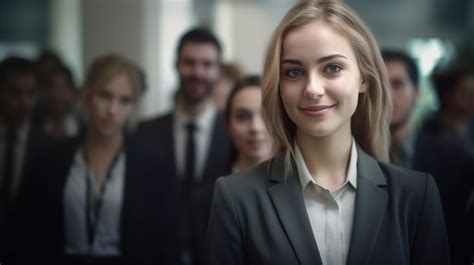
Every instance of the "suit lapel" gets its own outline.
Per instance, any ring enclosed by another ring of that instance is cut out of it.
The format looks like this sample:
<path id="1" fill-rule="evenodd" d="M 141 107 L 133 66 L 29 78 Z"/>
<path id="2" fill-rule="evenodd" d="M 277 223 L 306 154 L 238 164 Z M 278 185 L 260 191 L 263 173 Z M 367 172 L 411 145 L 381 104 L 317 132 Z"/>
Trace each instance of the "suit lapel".
<path id="1" fill-rule="evenodd" d="M 297 175 L 291 172 L 285 179 L 284 170 L 284 159 L 281 157 L 276 157 L 272 162 L 270 169 L 270 178 L 277 183 L 269 188 L 268 192 L 270 196 L 283 227 L 299 260 L 300 264 L 310 264 L 314 265 L 322 263 L 318 249 L 307 214 L 300 184 Z"/>
<path id="2" fill-rule="evenodd" d="M 367 154 L 358 146 L 358 159 L 357 163 L 358 171 L 356 200 L 355 203 L 355 215 L 351 242 L 347 262 L 348 265 L 358 265 L 367 264 L 371 255 L 379 235 L 380 228 L 383 222 L 387 205 L 388 195 L 384 188 L 387 184 L 383 173 L 377 162 Z"/>

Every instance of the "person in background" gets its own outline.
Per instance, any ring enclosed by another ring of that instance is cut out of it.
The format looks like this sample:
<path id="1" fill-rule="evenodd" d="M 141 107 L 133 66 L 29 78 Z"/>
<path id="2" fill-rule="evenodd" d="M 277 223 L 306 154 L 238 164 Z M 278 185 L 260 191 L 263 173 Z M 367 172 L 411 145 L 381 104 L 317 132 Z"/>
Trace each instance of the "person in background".
<path id="1" fill-rule="evenodd" d="M 412 118 L 412 114 L 417 102 L 419 91 L 419 73 L 415 61 L 405 53 L 397 51 L 387 50 L 383 50 L 382 55 L 386 65 L 391 86 L 391 96 L 393 108 L 390 129 L 391 136 L 390 159 L 391 163 L 408 168 L 412 168 L 413 166 L 415 143 L 417 129 Z"/>
<path id="2" fill-rule="evenodd" d="M 227 99 L 231 91 L 236 84 L 242 77 L 242 73 L 239 67 L 235 64 L 228 63 L 224 63 L 221 67 L 221 71 L 220 76 L 213 91 L 213 98 L 217 107 L 219 111 L 223 112 L 225 110 Z"/>
<path id="3" fill-rule="evenodd" d="M 76 111 L 77 107 L 77 93 L 72 74 L 68 68 L 64 66 L 60 66 L 60 67 L 53 69 L 46 80 L 43 89 L 43 96 L 45 111 L 45 118 L 43 126 L 45 133 L 55 139 L 59 139 L 69 137 L 74 137 L 79 134 L 80 126 Z"/>
<path id="4" fill-rule="evenodd" d="M 10 262 L 11 255 L 10 251 L 12 231 L 13 230 L 18 193 L 22 188 L 24 180 L 23 175 L 25 167 L 37 148 L 45 141 L 44 137 L 36 127 L 32 121 L 32 115 L 36 105 L 38 84 L 32 61 L 20 57 L 10 56 L 1 61 L 0 66 L 0 233 L 4 239 L 0 241 L 0 259 L 5 262 Z"/>
<path id="5" fill-rule="evenodd" d="M 194 264 L 192 234 L 193 223 L 198 221 L 190 218 L 192 205 L 191 194 L 196 190 L 213 182 L 218 176 L 222 176 L 225 172 L 230 143 L 226 133 L 224 120 L 214 103 L 212 93 L 219 77 L 222 54 L 221 46 L 218 40 L 210 31 L 200 28 L 188 30 L 180 39 L 177 48 L 176 68 L 179 78 L 179 88 L 175 96 L 176 105 L 173 111 L 162 116 L 142 123 L 137 130 L 144 145 L 154 146 L 163 150 L 167 154 L 166 163 L 172 166 L 172 173 L 170 177 L 179 182 L 180 212 L 180 233 L 177 237 L 181 239 L 182 248 L 181 255 L 183 264 Z"/>
<path id="6" fill-rule="evenodd" d="M 469 213 L 469 197 L 474 191 L 474 125 L 472 118 L 474 107 L 474 74 L 470 68 L 455 62 L 446 68 L 436 67 L 432 77 L 433 84 L 439 100 L 439 111 L 435 113 L 425 121 L 420 130 L 416 143 L 414 168 L 428 172 L 434 176 L 439 188 L 444 211 L 453 264 L 472 264 L 474 241 L 472 231 L 472 213 Z"/>
<path id="7" fill-rule="evenodd" d="M 44 124 L 47 113 L 46 104 L 44 101 L 44 89 L 47 85 L 50 75 L 54 69 L 60 68 L 64 65 L 63 61 L 60 56 L 53 51 L 52 50 L 44 49 L 39 54 L 34 62 L 34 66 L 38 82 L 38 99 L 37 105 L 33 114 L 33 122 L 39 125 Z"/>
<path id="8" fill-rule="evenodd" d="M 273 141 L 264 123 L 262 115 L 262 99 L 261 82 L 259 76 L 247 76 L 236 83 L 229 95 L 224 114 L 227 126 L 227 130 L 232 143 L 231 148 L 231 153 L 226 175 L 228 174 L 247 171 L 273 156 L 273 151 L 272 147 Z M 194 223 L 193 234 L 194 245 L 196 246 L 194 250 L 195 256 L 198 257 L 196 264 L 207 264 L 206 255 L 209 251 L 206 247 L 206 234 L 212 200 L 212 191 L 214 182 L 198 190 L 193 193 L 193 203 L 192 212 L 193 220 L 202 220 Z"/>
<path id="9" fill-rule="evenodd" d="M 262 103 L 266 123 L 278 147 L 278 154 L 271 159 L 248 171 L 216 179 L 208 230 L 209 264 L 375 264 L 449 264 L 449 250 L 440 199 L 435 182 L 430 174 L 413 171 L 386 163 L 388 159 L 391 104 L 388 77 L 374 36 L 354 11 L 341 0 L 311 0 L 297 2 L 286 14 L 272 34 L 264 61 Z"/>
<path id="10" fill-rule="evenodd" d="M 19 203 L 21 219 L 17 245 L 21 264 L 30 264 L 38 260 L 44 260 L 56 264 L 175 264 L 178 260 L 178 251 L 176 237 L 176 185 L 169 175 L 168 165 L 162 163 L 164 154 L 157 150 L 153 152 L 138 145 L 135 139 L 126 133 L 127 122 L 137 107 L 137 103 L 142 93 L 142 82 L 137 66 L 120 55 L 106 55 L 95 59 L 90 68 L 81 91 L 81 109 L 84 115 L 86 126 L 83 136 L 72 139 L 65 139 L 37 154 L 25 177 L 26 184 Z"/>
<path id="11" fill-rule="evenodd" d="M 227 125 L 227 130 L 232 142 L 229 164 L 229 173 L 234 173 L 246 171 L 260 163 L 268 159 L 272 156 L 272 147 L 273 141 L 265 125 L 262 115 L 262 103 L 261 80 L 259 76 L 248 76 L 238 81 L 230 93 L 225 110 L 225 117 Z"/>

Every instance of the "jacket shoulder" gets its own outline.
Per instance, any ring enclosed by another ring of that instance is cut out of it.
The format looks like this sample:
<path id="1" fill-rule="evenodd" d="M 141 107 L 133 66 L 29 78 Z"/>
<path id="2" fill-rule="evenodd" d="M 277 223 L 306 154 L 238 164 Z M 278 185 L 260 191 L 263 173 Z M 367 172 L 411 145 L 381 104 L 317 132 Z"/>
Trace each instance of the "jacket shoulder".
<path id="1" fill-rule="evenodd" d="M 148 119 L 139 123 L 138 127 L 138 131 L 146 130 L 154 128 L 161 127 L 164 125 L 172 122 L 173 113 L 171 112 L 169 112 L 154 118 Z"/>
<path id="2" fill-rule="evenodd" d="M 226 183 L 229 189 L 240 194 L 242 193 L 257 192 L 264 190 L 268 187 L 269 180 L 268 179 L 268 171 L 272 160 L 268 160 L 247 171 L 233 174 L 222 177 L 220 177 L 221 181 Z"/>
<path id="3" fill-rule="evenodd" d="M 383 172 L 384 171 L 388 186 L 391 193 L 396 196 L 397 194 L 406 198 L 421 199 L 425 197 L 427 192 L 432 192 L 430 190 L 435 189 L 437 192 L 437 186 L 435 182 L 433 177 L 428 173 L 412 170 L 383 162 L 378 162 Z"/>

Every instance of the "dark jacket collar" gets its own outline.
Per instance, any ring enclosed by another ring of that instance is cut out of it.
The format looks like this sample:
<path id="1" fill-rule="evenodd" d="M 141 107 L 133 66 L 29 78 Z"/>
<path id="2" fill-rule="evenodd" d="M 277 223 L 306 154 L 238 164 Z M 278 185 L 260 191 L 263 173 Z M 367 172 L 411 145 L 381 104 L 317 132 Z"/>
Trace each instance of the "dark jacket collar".
<path id="1" fill-rule="evenodd" d="M 371 256 L 384 217 L 388 196 L 385 190 L 386 182 L 384 174 L 377 161 L 357 146 L 358 157 L 357 166 L 357 182 L 358 188 L 356 196 L 354 221 L 350 249 L 348 255 L 347 264 L 366 264 Z M 301 264 L 322 264 L 318 249 L 306 211 L 304 200 L 295 165 L 292 159 L 291 160 L 293 170 L 289 170 L 289 174 L 285 174 L 285 159 L 281 153 L 269 162 L 268 167 L 269 179 L 276 182 L 268 188 L 268 192 L 274 205 L 286 233 Z"/>

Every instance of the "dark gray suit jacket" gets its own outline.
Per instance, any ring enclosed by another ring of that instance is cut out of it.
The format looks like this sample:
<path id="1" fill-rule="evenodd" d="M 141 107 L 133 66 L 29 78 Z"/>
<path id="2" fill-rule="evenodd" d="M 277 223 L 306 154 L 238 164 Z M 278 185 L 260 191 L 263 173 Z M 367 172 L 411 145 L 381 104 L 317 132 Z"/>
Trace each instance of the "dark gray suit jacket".
<path id="1" fill-rule="evenodd" d="M 278 156 L 248 172 L 221 178 L 216 181 L 213 202 L 208 230 L 208 242 L 210 251 L 209 264 L 303 264 L 314 265 L 322 263 L 307 214 L 299 179 L 294 171 L 285 176 L 283 157 Z M 450 264 L 449 251 L 442 210 L 437 187 L 430 175 L 412 171 L 377 161 L 371 157 L 358 146 L 357 177 L 357 189 L 353 230 L 347 264 L 354 265 L 372 264 L 376 265 L 427 264 Z"/>

